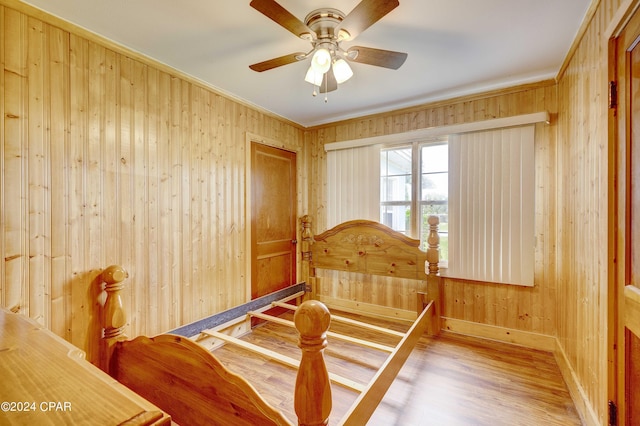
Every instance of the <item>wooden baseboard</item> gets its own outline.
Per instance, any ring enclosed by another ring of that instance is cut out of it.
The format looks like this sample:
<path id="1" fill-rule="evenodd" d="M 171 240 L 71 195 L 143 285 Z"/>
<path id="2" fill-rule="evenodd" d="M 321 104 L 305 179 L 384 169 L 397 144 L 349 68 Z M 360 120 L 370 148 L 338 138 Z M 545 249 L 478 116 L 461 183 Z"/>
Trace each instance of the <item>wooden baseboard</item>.
<path id="1" fill-rule="evenodd" d="M 442 317 L 442 329 L 451 332 L 509 343 L 540 350 L 548 351 L 553 353 L 576 408 L 585 426 L 597 426 L 603 424 L 599 420 L 583 388 L 577 380 L 577 376 L 557 338 L 552 336 L 477 323 L 461 320 Z"/>
<path id="2" fill-rule="evenodd" d="M 442 317 L 442 329 L 452 332 L 499 341 L 551 352 L 554 352 L 556 348 L 556 338 L 552 336 L 501 327 L 483 324 L 451 318 Z"/>
<path id="3" fill-rule="evenodd" d="M 585 426 L 598 426 L 607 422 L 601 422 L 588 399 L 584 390 L 577 378 L 577 376 L 564 350 L 556 338 L 556 347 L 554 351 L 554 355 L 563 377 L 582 421 Z"/>

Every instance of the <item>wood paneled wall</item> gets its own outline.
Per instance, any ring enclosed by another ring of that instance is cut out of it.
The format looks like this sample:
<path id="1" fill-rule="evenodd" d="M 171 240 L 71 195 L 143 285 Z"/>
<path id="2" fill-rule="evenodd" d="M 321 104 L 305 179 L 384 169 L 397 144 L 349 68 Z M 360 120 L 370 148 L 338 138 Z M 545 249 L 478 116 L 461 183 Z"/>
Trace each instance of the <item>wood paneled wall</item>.
<path id="1" fill-rule="evenodd" d="M 0 151 L 3 170 L 0 176 L 0 305 L 28 315 L 94 356 L 94 335 L 98 330 L 99 286 L 95 278 L 109 264 L 120 264 L 130 273 L 124 298 L 129 317 L 128 335 L 156 334 L 247 301 L 247 234 L 249 226 L 245 217 L 246 134 L 259 135 L 304 155 L 302 128 L 234 101 L 150 61 L 136 57 L 18 3 L 5 1 L 0 8 L 0 84 L 2 121 Z M 301 157 L 299 162 L 303 168 L 308 161 Z"/>

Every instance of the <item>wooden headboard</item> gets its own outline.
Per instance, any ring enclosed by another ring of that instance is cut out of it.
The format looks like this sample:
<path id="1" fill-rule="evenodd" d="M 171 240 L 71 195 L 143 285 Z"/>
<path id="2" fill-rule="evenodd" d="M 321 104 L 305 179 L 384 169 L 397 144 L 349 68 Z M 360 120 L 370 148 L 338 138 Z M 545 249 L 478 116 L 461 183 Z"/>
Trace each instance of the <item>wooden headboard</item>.
<path id="1" fill-rule="evenodd" d="M 317 235 L 311 233 L 311 219 L 306 215 L 302 220 L 302 249 L 303 261 L 308 261 L 308 271 L 304 269 L 314 297 L 331 307 L 348 311 L 408 320 L 414 320 L 421 307 L 416 308 L 416 300 L 420 294 L 427 293 L 427 299 L 436 301 L 436 310 L 439 314 L 441 280 L 438 274 L 438 216 L 429 216 L 428 248 L 426 252 L 420 249 L 420 241 L 406 236 L 378 222 L 366 220 L 356 220 L 345 222 Z"/>
<path id="2" fill-rule="evenodd" d="M 426 279 L 425 268 L 427 253 L 419 249 L 420 241 L 408 237 L 380 223 L 366 220 L 355 220 L 345 222 L 314 237 L 314 241 L 311 247 L 311 264 L 313 268 L 319 268 L 393 277 L 406 278 L 422 280 Z"/>

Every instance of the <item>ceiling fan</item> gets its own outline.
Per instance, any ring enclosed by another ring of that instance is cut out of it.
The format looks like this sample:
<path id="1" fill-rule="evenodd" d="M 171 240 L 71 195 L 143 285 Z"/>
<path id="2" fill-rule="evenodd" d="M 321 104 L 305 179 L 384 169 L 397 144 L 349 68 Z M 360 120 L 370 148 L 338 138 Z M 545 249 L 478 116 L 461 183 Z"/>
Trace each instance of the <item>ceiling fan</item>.
<path id="1" fill-rule="evenodd" d="M 312 58 L 305 80 L 320 88 L 321 93 L 329 92 L 337 89 L 338 84 L 344 82 L 354 74 L 347 62 L 355 62 L 393 69 L 397 69 L 406 61 L 407 53 L 358 46 L 349 47 L 346 51 L 339 44 L 344 41 L 350 41 L 394 9 L 399 5 L 399 0 L 363 0 L 347 15 L 337 9 L 327 8 L 317 9 L 309 13 L 303 22 L 293 15 L 274 0 L 252 0 L 249 5 L 298 37 L 311 43 L 312 47 L 309 52 L 297 52 L 250 65 L 251 70 L 261 72 L 285 65 Z"/>

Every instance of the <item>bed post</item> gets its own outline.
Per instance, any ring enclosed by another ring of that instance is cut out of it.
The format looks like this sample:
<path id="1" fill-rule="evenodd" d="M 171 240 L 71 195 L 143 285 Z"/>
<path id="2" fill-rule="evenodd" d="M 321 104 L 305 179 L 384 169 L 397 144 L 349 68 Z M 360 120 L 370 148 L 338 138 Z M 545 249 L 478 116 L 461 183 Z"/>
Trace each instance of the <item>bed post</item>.
<path id="1" fill-rule="evenodd" d="M 126 314 L 123 305 L 120 293 L 124 287 L 123 281 L 128 277 L 128 273 L 120 266 L 116 265 L 111 265 L 104 270 L 100 275 L 101 279 L 105 284 L 106 298 L 103 310 L 103 321 L 102 326 L 104 331 L 100 345 L 100 368 L 105 372 L 110 373 L 110 360 L 116 343 L 127 338 L 124 334 L 124 327 L 126 324 Z"/>
<path id="2" fill-rule="evenodd" d="M 311 267 L 311 246 L 314 241 L 311 229 L 311 217 L 308 215 L 304 215 L 300 220 L 302 225 L 301 238 L 301 243 L 302 269 L 301 274 L 302 280 L 306 282 L 307 286 L 307 291 L 311 293 L 311 299 L 315 299 L 315 275 Z"/>
<path id="3" fill-rule="evenodd" d="M 294 322 L 299 334 L 299 346 L 302 351 L 302 355 L 296 381 L 294 397 L 294 406 L 298 419 L 298 425 L 305 426 L 327 425 L 332 406 L 330 382 L 323 354 L 324 349 L 327 345 L 326 333 L 330 323 L 330 313 L 326 306 L 317 300 L 309 300 L 302 303 L 294 314 Z"/>
<path id="4" fill-rule="evenodd" d="M 429 232 L 427 240 L 428 245 L 427 254 L 428 269 L 427 270 L 427 291 L 428 299 L 433 300 L 434 304 L 433 315 L 431 325 L 428 330 L 428 334 L 435 335 L 440 332 L 441 324 L 441 285 L 442 279 L 439 274 L 439 269 L 438 265 L 439 259 L 439 246 L 440 238 L 438 233 L 439 217 L 434 215 L 428 216 Z"/>

